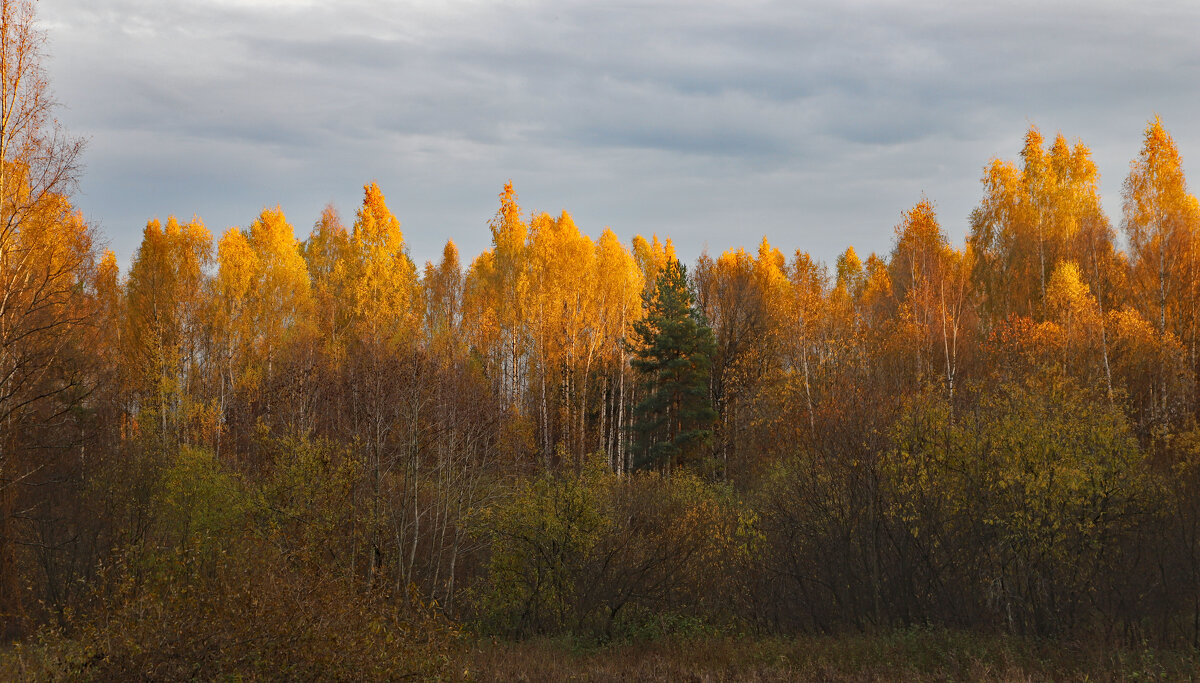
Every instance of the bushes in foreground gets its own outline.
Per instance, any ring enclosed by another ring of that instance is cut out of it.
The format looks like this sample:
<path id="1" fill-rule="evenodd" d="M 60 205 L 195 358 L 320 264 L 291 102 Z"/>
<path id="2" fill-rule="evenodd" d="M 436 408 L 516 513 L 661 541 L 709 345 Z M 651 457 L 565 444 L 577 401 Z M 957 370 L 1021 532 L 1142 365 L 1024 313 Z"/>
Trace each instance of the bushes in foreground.
<path id="1" fill-rule="evenodd" d="M 753 537 L 745 509 L 728 487 L 705 482 L 688 473 L 667 476 L 645 473 L 620 477 L 596 461 L 578 473 L 545 474 L 521 483 L 510 498 L 484 512 L 476 522 L 478 533 L 489 536 L 491 553 L 486 579 L 476 586 L 477 625 L 484 631 L 519 636 L 562 633 L 607 639 L 647 628 L 646 621 L 663 618 L 726 619 L 740 609 L 736 595 L 728 593 L 733 567 L 747 566 Z"/>
<path id="2" fill-rule="evenodd" d="M 936 385 L 910 398 L 871 449 L 853 444 L 843 452 L 801 451 L 772 465 L 758 483 L 741 491 L 691 474 L 618 476 L 599 466 L 524 479 L 513 494 L 485 510 L 474 522 L 486 537 L 491 556 L 475 586 L 473 624 L 482 632 L 518 636 L 565 634 L 609 640 L 672 630 L 663 624 L 691 622 L 693 630 L 730 628 L 770 633 L 839 632 L 929 625 L 1043 637 L 1094 638 L 1107 642 L 1190 643 L 1195 636 L 1196 592 L 1187 526 L 1195 506 L 1188 502 L 1196 469 L 1147 457 L 1116 400 L 1052 371 L 1020 377 L 952 404 Z"/>
<path id="3" fill-rule="evenodd" d="M 0 678 L 112 680 L 119 679 L 180 680 L 234 678 L 284 680 L 388 680 L 442 677 L 458 628 L 416 594 L 366 589 L 354 573 L 328 561 L 327 553 L 354 546 L 354 533 L 342 537 L 342 549 L 333 542 L 346 521 L 333 514 L 342 503 L 341 464 L 318 444 L 292 442 L 288 464 L 257 484 L 229 470 L 204 449 L 184 447 L 166 461 L 156 476 L 155 496 L 137 503 L 152 522 L 136 540 L 121 548 L 93 582 L 92 596 L 0 657 Z"/>
<path id="4" fill-rule="evenodd" d="M 151 480 L 108 483 L 145 524 L 125 540 L 92 583 L 93 595 L 8 653 L 0 666 L 14 677 L 279 678 L 443 677 L 483 668 L 520 675 L 537 638 L 560 638 L 576 645 L 603 643 L 634 667 L 646 664 L 632 647 L 644 647 L 657 662 L 647 674 L 667 678 L 696 671 L 681 648 L 704 648 L 705 666 L 769 680 L 793 675 L 875 677 L 898 672 L 922 676 L 1015 677 L 1140 671 L 1144 643 L 1171 648 L 1187 644 L 1196 588 L 1189 580 L 1187 523 L 1194 507 L 1195 467 L 1187 466 L 1192 440 L 1179 440 L 1174 461 L 1146 456 L 1116 403 L 1053 373 L 1004 384 L 951 406 L 935 388 L 911 397 L 872 448 L 856 446 L 854 458 L 809 449 L 774 463 L 761 480 L 741 490 L 688 472 L 616 475 L 602 461 L 489 483 L 490 497 L 451 523 L 472 547 L 453 611 L 391 581 L 371 581 L 373 535 L 361 511 L 371 503 L 354 453 L 320 441 L 262 438 L 263 469 L 244 473 L 199 447 L 182 447 L 167 455 L 143 454 Z M 1095 668 L 1016 657 L 1022 648 L 1052 642 L 1141 647 Z M 806 641 L 829 650 L 828 659 L 810 658 L 774 637 L 820 631 L 836 638 Z M 570 664 L 604 677 L 612 672 L 609 662 L 571 656 Z M 536 640 L 533 644 L 471 650 L 489 636 Z M 1169 674 L 1187 670 L 1189 654 L 1173 651 Z M 747 632 L 757 639 L 723 640 Z"/>
<path id="5" fill-rule="evenodd" d="M 0 677 L 102 680 L 130 679 L 161 680 L 210 680 L 232 677 L 254 680 L 394 680 L 411 677 L 436 678 L 446 669 L 448 649 L 456 632 L 449 623 L 421 605 L 363 593 L 342 579 L 293 569 L 271 546 L 247 537 L 221 550 L 212 561 L 201 563 L 185 552 L 161 559 L 178 565 L 140 583 L 128 577 L 100 609 L 68 618 L 62 626 L 44 630 L 20 644 L 0 662 Z"/>

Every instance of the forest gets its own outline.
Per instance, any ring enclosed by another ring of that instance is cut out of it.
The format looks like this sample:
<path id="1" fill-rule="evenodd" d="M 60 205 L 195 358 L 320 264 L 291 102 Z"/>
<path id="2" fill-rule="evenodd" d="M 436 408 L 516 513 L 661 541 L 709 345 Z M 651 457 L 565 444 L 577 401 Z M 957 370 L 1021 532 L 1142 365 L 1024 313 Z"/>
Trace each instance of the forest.
<path id="1" fill-rule="evenodd" d="M 489 224 L 492 248 L 467 259 L 448 241 L 438 263 L 411 260 L 398 217 L 375 182 L 345 217 L 332 205 L 301 231 L 277 206 L 215 236 L 200 218 L 150 220 L 127 272 L 72 204 L 83 145 L 56 125 L 29 3 L 4 2 L 0 191 L 0 672 L 13 678 L 284 679 L 513 678 L 545 642 L 583 648 L 695 638 L 716 648 L 736 635 L 758 656 L 803 658 L 789 643 L 850 650 L 871 633 L 897 649 L 947 646 L 989 657 L 992 637 L 1017 655 L 1067 641 L 1136 658 L 1162 653 L 1152 672 L 1193 672 L 1200 627 L 1200 204 L 1188 190 L 1179 150 L 1159 118 L 1150 119 L 1123 185 L 1121 217 L 1105 216 L 1089 147 L 1030 127 L 1011 160 L 988 161 L 965 243 L 951 244 L 929 198 L 900 213 L 890 252 L 862 257 L 849 247 L 831 264 L 763 242 L 681 264 L 669 239 L 584 234 L 569 214 L 527 213 L 509 181 Z M 950 668 L 952 678 L 994 672 Z"/>

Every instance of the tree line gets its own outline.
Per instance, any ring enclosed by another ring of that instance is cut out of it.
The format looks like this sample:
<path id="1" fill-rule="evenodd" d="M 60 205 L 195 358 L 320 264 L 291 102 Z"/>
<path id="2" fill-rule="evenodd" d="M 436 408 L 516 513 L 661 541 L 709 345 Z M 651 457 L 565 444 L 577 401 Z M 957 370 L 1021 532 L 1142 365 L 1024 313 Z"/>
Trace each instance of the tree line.
<path id="1" fill-rule="evenodd" d="M 1158 117 L 1150 121 L 1124 184 L 1120 235 L 1102 209 L 1089 148 L 1029 128 L 1017 160 L 989 162 L 964 244 L 950 243 L 928 198 L 900 214 L 891 251 L 862 258 L 850 247 L 828 266 L 799 249 L 788 255 L 766 241 L 681 265 L 670 240 L 584 235 L 569 214 L 526 213 L 508 182 L 489 225 L 493 245 L 465 265 L 451 241 L 439 261 L 415 265 L 381 189 L 368 183 L 349 223 L 329 206 L 302 241 L 279 206 L 214 238 L 199 218 L 150 220 L 127 273 L 70 203 L 80 146 L 54 125 L 29 3 L 4 0 L 0 232 L 0 627 L 8 639 L 46 628 L 93 643 L 95 661 L 131 663 L 167 650 L 201 660 L 253 648 L 319 643 L 319 669 L 372 662 L 382 676 L 398 663 L 375 636 L 385 632 L 426 653 L 460 628 L 511 635 L 566 632 L 608 638 L 707 624 L 788 632 L 935 624 L 1028 634 L 1200 643 L 1200 206 L 1186 185 L 1179 151 Z M 131 649 L 120 633 L 137 633 L 149 645 Z"/>

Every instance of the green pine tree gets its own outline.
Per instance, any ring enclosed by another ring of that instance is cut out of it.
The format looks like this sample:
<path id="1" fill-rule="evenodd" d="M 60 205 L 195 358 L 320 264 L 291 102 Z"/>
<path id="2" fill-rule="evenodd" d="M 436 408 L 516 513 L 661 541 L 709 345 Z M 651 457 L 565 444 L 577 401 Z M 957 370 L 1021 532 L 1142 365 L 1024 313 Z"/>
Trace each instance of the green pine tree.
<path id="1" fill-rule="evenodd" d="M 694 308 L 685 268 L 673 258 L 660 273 L 653 289 L 645 295 L 646 317 L 634 326 L 635 355 L 630 364 L 640 374 L 644 399 L 635 408 L 635 466 L 641 468 L 657 467 L 667 470 L 674 464 L 695 460 L 712 435 L 711 427 L 716 417 L 708 391 L 709 374 L 715 346 L 712 331 Z"/>

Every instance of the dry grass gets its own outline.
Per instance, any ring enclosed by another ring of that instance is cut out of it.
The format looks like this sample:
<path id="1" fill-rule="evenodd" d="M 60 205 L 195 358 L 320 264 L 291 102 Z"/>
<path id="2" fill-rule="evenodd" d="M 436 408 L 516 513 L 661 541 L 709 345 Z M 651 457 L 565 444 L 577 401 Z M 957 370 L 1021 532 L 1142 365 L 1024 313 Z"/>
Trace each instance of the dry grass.
<path id="1" fill-rule="evenodd" d="M 1191 680 L 1200 677 L 1200 660 L 1194 651 L 1178 651 L 1111 649 L 948 631 L 916 629 L 877 635 L 850 635 L 834 637 L 803 637 L 793 640 L 710 637 L 695 639 L 665 639 L 648 643 L 616 645 L 599 648 L 579 648 L 566 641 L 479 642 L 461 652 L 452 670 L 461 681 L 735 681 L 768 682 L 806 680 L 826 681 L 963 680 L 1002 681 L 1058 680 L 1093 681 Z"/>
<path id="2" fill-rule="evenodd" d="M 688 681 L 692 682 L 743 681 L 766 683 L 789 681 L 1118 681 L 1195 680 L 1200 677 L 1200 653 L 1188 650 L 1118 649 L 943 630 L 911 629 L 873 635 L 805 636 L 793 639 L 720 636 L 666 637 L 651 641 L 588 647 L 567 639 L 511 641 L 461 639 L 449 652 L 439 647 L 413 648 L 411 643 L 391 642 L 392 666 L 382 668 L 360 648 L 338 653 L 310 651 L 315 642 L 308 641 L 306 651 L 277 651 L 259 660 L 224 659 L 221 667 L 204 666 L 208 659 L 189 652 L 170 671 L 116 662 L 82 662 L 79 657 L 112 643 L 75 643 L 78 652 L 66 652 L 71 643 L 45 643 L 0 653 L 0 678 L 63 680 L 166 679 L 219 680 L 388 680 L 407 675 L 418 680 L 501 681 Z M 167 653 L 160 649 L 153 660 L 161 662 Z"/>

